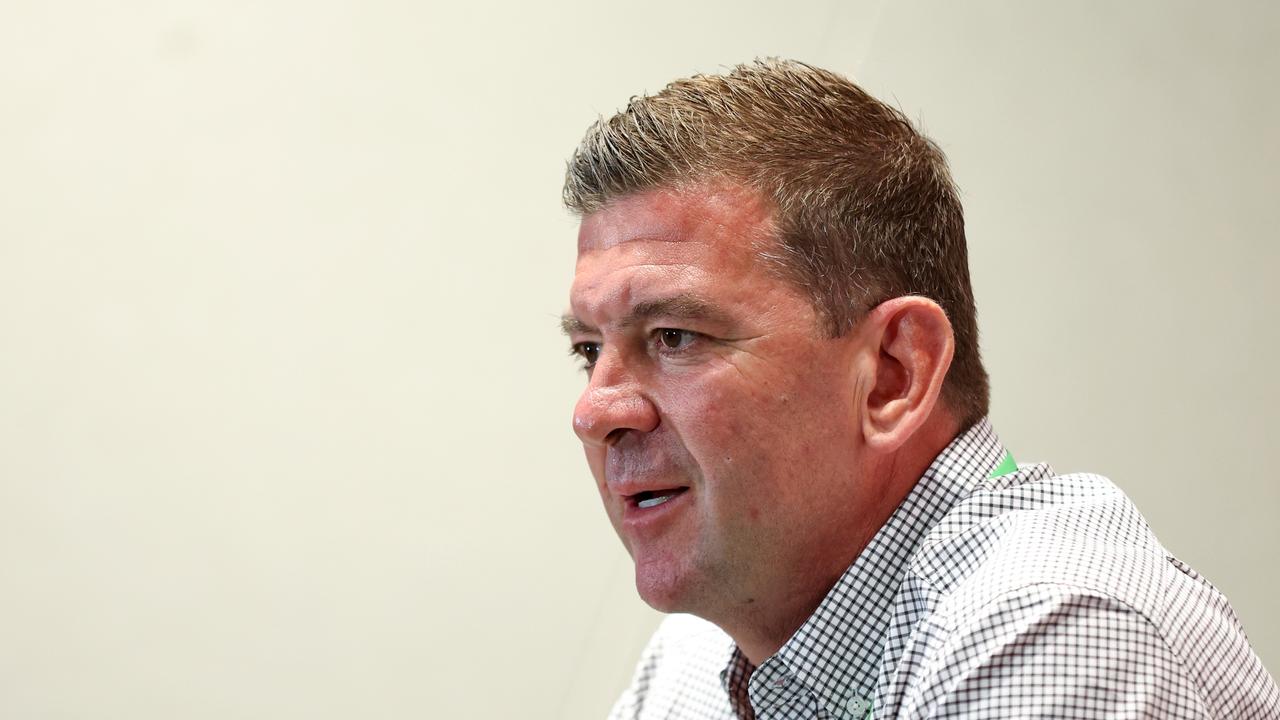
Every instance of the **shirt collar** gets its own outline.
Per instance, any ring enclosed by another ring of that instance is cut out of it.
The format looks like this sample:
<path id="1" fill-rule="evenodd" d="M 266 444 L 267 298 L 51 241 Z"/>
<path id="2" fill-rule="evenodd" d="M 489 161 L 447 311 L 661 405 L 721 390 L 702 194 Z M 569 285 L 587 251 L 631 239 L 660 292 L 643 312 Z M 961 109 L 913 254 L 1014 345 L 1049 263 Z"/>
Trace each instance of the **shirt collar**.
<path id="1" fill-rule="evenodd" d="M 982 482 L 1006 454 L 989 422 L 985 417 L 956 438 L 936 457 L 916 485 L 796 633 L 751 675 L 749 685 L 750 702 L 757 710 L 771 706 L 805 688 L 843 717 L 843 709 L 869 699 L 876 680 L 895 595 L 903 581 L 911 557 L 924 536 L 958 502 Z M 723 682 L 742 675 L 740 664 L 747 662 L 735 648 L 721 677 Z"/>

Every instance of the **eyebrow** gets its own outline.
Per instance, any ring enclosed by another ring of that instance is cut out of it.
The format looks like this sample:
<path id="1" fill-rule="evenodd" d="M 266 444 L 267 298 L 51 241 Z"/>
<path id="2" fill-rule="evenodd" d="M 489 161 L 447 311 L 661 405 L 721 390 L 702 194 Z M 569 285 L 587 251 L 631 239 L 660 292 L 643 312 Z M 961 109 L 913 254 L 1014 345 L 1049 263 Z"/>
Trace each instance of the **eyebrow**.
<path id="1" fill-rule="evenodd" d="M 637 303 L 619 323 L 621 327 L 633 326 L 643 320 L 655 317 L 666 317 L 683 320 L 698 320 L 725 323 L 729 317 L 714 305 L 696 296 L 687 294 L 680 295 Z M 566 335 L 583 334 L 598 334 L 599 330 L 566 313 L 561 320 L 561 328 Z"/>

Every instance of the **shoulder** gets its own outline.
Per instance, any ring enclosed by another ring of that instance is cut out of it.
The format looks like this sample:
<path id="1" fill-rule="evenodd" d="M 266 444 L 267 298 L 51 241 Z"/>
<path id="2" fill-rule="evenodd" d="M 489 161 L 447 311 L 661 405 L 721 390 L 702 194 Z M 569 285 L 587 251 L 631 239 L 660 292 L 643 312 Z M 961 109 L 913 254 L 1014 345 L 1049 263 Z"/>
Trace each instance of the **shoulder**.
<path id="1" fill-rule="evenodd" d="M 1084 588 L 1042 582 L 998 593 L 978 607 L 944 607 L 925 620 L 906 655 L 914 663 L 915 676 L 901 701 L 902 717 L 997 717 L 1015 707 L 1019 717 L 1107 717 L 1154 716 L 1174 718 L 1200 718 L 1209 716 L 1200 690 L 1160 632 L 1145 616 L 1121 601 Z"/>
<path id="2" fill-rule="evenodd" d="M 1154 609 L 1160 602 L 1163 586 L 1180 574 L 1168 564 L 1166 553 L 1135 506 L 1115 484 L 1101 476 L 1089 474 L 1054 475 L 1047 466 L 1035 465 L 982 485 L 952 509 L 928 535 L 912 561 L 911 571 L 925 579 L 959 612 L 988 603 L 993 598 L 1025 586 L 1045 583 L 1086 588 L 1142 609 Z"/>
<path id="3" fill-rule="evenodd" d="M 932 609 L 915 630 L 904 657 L 906 674 L 914 676 L 911 704 L 974 710 L 1013 696 L 1052 717 L 1155 713 L 1163 717 L 1270 717 L 1280 712 L 1276 687 L 1252 651 L 1228 603 L 1210 584 L 1166 552 L 1129 498 L 1108 479 L 1095 475 L 1054 475 L 1044 466 L 1027 466 L 1013 476 L 986 483 L 955 507 L 925 540 L 912 563 L 912 572 L 930 592 Z"/>

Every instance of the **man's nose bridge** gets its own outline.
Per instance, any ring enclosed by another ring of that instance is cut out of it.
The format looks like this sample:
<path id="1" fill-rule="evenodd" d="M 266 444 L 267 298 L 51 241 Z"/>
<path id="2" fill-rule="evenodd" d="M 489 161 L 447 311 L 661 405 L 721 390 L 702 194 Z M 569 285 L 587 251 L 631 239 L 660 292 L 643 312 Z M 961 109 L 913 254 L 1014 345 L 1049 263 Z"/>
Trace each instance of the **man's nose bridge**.
<path id="1" fill-rule="evenodd" d="M 625 359 L 618 350 L 606 346 L 601 351 L 591 371 L 588 386 L 589 390 L 598 389 L 602 390 L 619 387 L 634 381 L 634 376 L 628 367 Z"/>
<path id="2" fill-rule="evenodd" d="M 633 402 L 638 396 L 636 378 L 626 365 L 625 360 L 616 353 L 602 352 L 592 371 L 583 400 L 588 402 L 593 413 L 602 416 L 612 410 L 621 409 L 621 404 L 627 402 L 629 397 Z"/>
<path id="3" fill-rule="evenodd" d="M 642 395 L 637 377 L 628 368 L 624 360 L 614 353 L 602 353 L 592 370 L 588 384 L 576 407 L 573 420 L 574 428 L 585 439 L 591 438 L 601 440 L 615 428 L 628 424 L 627 420 L 644 412 L 645 400 Z"/>

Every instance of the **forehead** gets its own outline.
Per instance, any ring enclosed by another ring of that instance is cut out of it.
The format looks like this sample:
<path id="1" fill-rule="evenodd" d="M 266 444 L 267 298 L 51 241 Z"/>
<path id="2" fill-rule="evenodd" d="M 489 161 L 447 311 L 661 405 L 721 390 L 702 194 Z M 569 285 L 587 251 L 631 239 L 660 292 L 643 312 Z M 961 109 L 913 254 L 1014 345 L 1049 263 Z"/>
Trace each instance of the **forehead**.
<path id="1" fill-rule="evenodd" d="M 719 245 L 723 251 L 734 251 L 747 259 L 752 253 L 753 247 L 769 239 L 772 233 L 772 219 L 770 209 L 759 193 L 740 186 L 721 184 L 683 190 L 655 189 L 632 194 L 613 200 L 603 208 L 583 217 L 578 236 L 579 257 L 633 241 L 690 242 Z"/>
<path id="2" fill-rule="evenodd" d="M 771 212 L 758 193 L 734 185 L 681 190 L 651 190 L 622 197 L 583 218 L 577 239 L 577 266 L 570 295 L 571 313 L 580 322 L 600 327 L 635 310 L 636 306 L 683 297 L 726 311 L 741 310 L 775 292 L 780 282 L 765 271 L 758 258 L 760 243 L 772 241 L 773 231 Z"/>
<path id="3" fill-rule="evenodd" d="M 770 208 L 756 192 L 735 186 L 716 186 L 687 190 L 657 189 L 625 196 L 584 217 L 578 234 L 578 259 L 571 297 L 574 314 L 585 320 L 594 315 L 619 313 L 636 304 L 680 293 L 698 295 L 719 303 L 733 303 L 746 294 L 766 291 L 778 281 L 765 271 L 758 255 L 762 243 L 772 242 L 773 230 Z"/>

